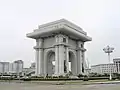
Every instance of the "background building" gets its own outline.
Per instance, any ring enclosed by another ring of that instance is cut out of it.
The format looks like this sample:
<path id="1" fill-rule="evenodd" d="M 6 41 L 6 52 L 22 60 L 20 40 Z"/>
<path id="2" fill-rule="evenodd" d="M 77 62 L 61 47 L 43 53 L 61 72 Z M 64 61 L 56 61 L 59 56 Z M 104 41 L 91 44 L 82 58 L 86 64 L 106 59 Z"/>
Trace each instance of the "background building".
<path id="1" fill-rule="evenodd" d="M 22 73 L 23 67 L 23 61 L 22 60 L 19 60 L 15 61 L 13 63 L 5 62 L 0 62 L 0 73 L 5 74 L 14 74 L 12 73 L 17 74 Z"/>
<path id="2" fill-rule="evenodd" d="M 21 60 L 16 60 L 18 61 L 14 61 L 12 65 L 12 69 L 14 70 L 11 70 L 15 73 L 20 74 L 18 73 L 22 73 L 23 67 L 23 61 Z"/>
<path id="3" fill-rule="evenodd" d="M 89 68 L 85 68 L 85 75 L 89 75 L 91 73 L 91 69 Z"/>
<path id="4" fill-rule="evenodd" d="M 115 58 L 117 59 L 113 59 L 114 64 L 115 64 L 117 69 L 117 73 L 120 73 L 120 58 Z"/>
<path id="5" fill-rule="evenodd" d="M 35 62 L 31 63 L 30 69 L 31 68 L 35 68 L 35 64 L 36 65 Z"/>
<path id="6" fill-rule="evenodd" d="M 0 62 L 0 73 L 7 74 L 9 73 L 9 62 Z"/>
<path id="7" fill-rule="evenodd" d="M 28 68 L 23 68 L 22 75 L 24 76 L 29 75 L 30 76 L 35 75 L 35 62 L 30 64 L 32 65 Z"/>
<path id="8" fill-rule="evenodd" d="M 0 61 L 0 73 L 4 72 L 3 71 L 3 65 Z"/>
<path id="9" fill-rule="evenodd" d="M 3 62 L 3 73 L 4 73 L 8 74 L 9 72 L 9 62 Z"/>
<path id="10" fill-rule="evenodd" d="M 109 64 L 100 64 L 91 66 L 91 71 L 92 73 L 105 74 L 105 73 L 109 74 L 110 72 L 113 73 L 117 73 L 117 69 L 115 64 L 113 63 Z"/>

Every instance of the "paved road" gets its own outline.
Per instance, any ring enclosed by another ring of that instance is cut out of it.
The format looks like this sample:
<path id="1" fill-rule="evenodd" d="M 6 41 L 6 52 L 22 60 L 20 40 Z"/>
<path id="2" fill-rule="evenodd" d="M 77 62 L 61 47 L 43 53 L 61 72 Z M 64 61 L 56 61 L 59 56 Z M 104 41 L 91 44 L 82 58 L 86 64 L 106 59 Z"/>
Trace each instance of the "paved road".
<path id="1" fill-rule="evenodd" d="M 0 82 L 0 90 L 120 90 L 120 84 L 104 84 L 90 85 L 43 85 L 39 83 L 12 83 L 6 82 L 8 83 L 4 82 Z"/>

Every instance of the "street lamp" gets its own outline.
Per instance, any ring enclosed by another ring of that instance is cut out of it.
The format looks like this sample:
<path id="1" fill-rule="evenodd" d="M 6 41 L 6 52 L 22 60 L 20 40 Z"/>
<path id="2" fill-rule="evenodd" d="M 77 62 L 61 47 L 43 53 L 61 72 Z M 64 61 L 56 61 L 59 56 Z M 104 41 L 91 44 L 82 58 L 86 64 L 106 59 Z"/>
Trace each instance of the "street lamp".
<path id="1" fill-rule="evenodd" d="M 111 81 L 112 78 L 111 73 L 110 60 L 110 53 L 112 53 L 114 49 L 113 47 L 108 46 L 102 50 L 104 51 L 104 52 L 108 54 L 109 67 L 110 70 L 109 71 L 110 76 L 109 78 Z"/>

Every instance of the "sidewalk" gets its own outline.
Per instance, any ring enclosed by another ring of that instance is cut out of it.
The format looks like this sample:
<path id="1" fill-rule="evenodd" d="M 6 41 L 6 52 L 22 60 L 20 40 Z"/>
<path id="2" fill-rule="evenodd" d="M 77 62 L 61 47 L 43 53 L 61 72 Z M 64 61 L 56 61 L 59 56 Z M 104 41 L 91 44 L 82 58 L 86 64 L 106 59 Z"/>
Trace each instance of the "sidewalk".
<path id="1" fill-rule="evenodd" d="M 15 80 L 11 81 L 0 81 L 2 82 L 15 83 L 25 83 L 34 84 L 47 85 L 86 85 L 99 84 L 120 84 L 120 81 L 115 81 L 101 80 L 97 80 L 83 81 L 82 80 L 78 81 L 73 80 L 71 81 L 24 81 Z"/>
<path id="2" fill-rule="evenodd" d="M 55 85 L 85 85 L 98 84 L 120 84 L 120 81 L 29 81 L 32 83 L 38 83 L 44 85 L 42 84 L 46 85 L 44 84 Z"/>
<path id="3" fill-rule="evenodd" d="M 92 84 L 120 84 L 120 81 L 107 81 L 105 82 L 95 82 Z"/>

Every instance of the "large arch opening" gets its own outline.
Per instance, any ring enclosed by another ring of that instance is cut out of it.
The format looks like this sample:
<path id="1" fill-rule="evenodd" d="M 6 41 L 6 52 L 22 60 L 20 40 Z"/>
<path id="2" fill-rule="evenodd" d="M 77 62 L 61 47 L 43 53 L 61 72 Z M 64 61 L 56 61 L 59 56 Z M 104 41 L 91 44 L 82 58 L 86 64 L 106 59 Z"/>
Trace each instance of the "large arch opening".
<path id="1" fill-rule="evenodd" d="M 76 66 L 75 61 L 75 56 L 73 52 L 71 51 L 69 51 L 69 70 L 74 76 L 76 69 L 75 71 L 76 67 L 75 69 Z"/>
<path id="2" fill-rule="evenodd" d="M 55 72 L 55 52 L 51 51 L 50 51 L 47 56 L 46 69 L 47 75 L 52 76 Z"/>

